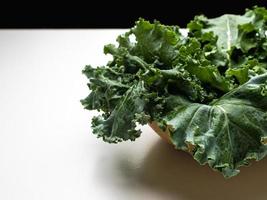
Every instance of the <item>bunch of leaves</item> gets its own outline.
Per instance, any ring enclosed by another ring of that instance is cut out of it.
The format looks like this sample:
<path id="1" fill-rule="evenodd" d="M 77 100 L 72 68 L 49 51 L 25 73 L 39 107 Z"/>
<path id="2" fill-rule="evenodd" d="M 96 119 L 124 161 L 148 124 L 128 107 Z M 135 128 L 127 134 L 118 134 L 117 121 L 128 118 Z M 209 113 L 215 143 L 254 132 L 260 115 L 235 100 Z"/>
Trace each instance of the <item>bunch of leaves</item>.
<path id="1" fill-rule="evenodd" d="M 92 123 L 93 133 L 110 143 L 115 143 L 127 140 L 135 140 L 142 132 L 136 128 L 136 124 L 146 124 L 154 121 L 164 130 L 168 129 L 170 133 L 170 140 L 176 148 L 190 152 L 194 158 L 201 164 L 207 164 L 212 168 L 221 172 L 226 177 L 235 176 L 239 171 L 239 166 L 248 165 L 251 159 L 260 160 L 267 154 L 267 19 L 267 9 L 260 7 L 254 7 L 241 16 L 227 14 L 217 18 L 209 19 L 204 16 L 196 16 L 188 25 L 188 34 L 182 34 L 178 26 L 166 26 L 157 21 L 151 23 L 143 19 L 139 19 L 133 28 L 117 38 L 118 45 L 109 44 L 104 47 L 104 53 L 113 55 L 113 59 L 105 66 L 94 68 L 89 65 L 82 71 L 89 79 L 88 86 L 90 90 L 90 95 L 81 102 L 86 109 L 102 111 L 100 115 L 93 118 Z"/>

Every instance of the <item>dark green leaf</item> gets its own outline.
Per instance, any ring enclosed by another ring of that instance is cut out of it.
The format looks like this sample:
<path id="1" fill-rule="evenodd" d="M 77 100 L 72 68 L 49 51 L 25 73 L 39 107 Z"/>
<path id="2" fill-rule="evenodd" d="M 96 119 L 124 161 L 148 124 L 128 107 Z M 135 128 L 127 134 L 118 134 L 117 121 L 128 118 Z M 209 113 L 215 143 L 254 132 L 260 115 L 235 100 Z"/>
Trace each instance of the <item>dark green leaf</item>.
<path id="1" fill-rule="evenodd" d="M 266 96 L 267 78 L 267 74 L 265 74 L 254 78 L 245 84 L 225 95 L 210 105 L 186 102 L 181 104 L 164 118 L 166 124 L 171 125 L 171 140 L 177 149 L 181 149 L 187 151 L 191 151 L 192 146 L 194 146 L 193 153 L 194 158 L 201 164 L 208 164 L 213 168 L 222 172 L 225 177 L 230 177 L 235 175 L 239 172 L 238 167 L 243 165 L 247 165 L 251 159 L 261 160 L 267 153 L 266 139 L 267 135 L 267 100 Z"/>

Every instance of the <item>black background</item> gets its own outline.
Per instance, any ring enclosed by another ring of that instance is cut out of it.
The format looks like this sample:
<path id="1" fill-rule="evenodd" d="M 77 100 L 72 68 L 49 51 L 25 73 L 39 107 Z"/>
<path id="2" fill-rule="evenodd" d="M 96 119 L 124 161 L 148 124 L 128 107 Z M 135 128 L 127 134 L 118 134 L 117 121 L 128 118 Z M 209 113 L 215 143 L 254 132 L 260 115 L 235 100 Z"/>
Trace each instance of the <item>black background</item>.
<path id="1" fill-rule="evenodd" d="M 164 1 L 147 2 L 149 1 L 125 1 L 121 2 L 107 1 L 109 2 L 101 1 L 95 2 L 91 1 L 83 2 L 69 2 L 71 3 L 63 2 L 59 3 L 38 2 L 38 6 L 33 3 L 28 3 L 22 2 L 21 5 L 15 3 L 7 6 L 2 6 L 0 10 L 0 28 L 128 28 L 133 26 L 135 21 L 140 17 L 147 19 L 152 21 L 156 19 L 165 24 L 173 25 L 174 24 L 183 27 L 196 15 L 200 14 L 204 14 L 209 17 L 216 17 L 226 13 L 239 14 L 243 14 L 246 8 L 250 8 L 255 5 L 267 7 L 267 0 L 251 1 L 240 0 L 210 1 L 204 0 Z"/>

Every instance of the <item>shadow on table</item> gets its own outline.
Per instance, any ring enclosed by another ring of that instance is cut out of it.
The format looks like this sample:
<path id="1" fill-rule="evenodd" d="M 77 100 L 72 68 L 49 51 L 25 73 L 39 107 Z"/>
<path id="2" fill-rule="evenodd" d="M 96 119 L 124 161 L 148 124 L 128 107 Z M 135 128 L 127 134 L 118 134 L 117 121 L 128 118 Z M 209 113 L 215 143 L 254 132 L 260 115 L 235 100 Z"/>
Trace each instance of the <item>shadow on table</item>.
<path id="1" fill-rule="evenodd" d="M 267 158 L 259 162 L 255 162 L 249 167 L 242 167 L 239 175 L 230 179 L 225 180 L 221 174 L 212 170 L 207 166 L 201 166 L 187 153 L 175 150 L 171 146 L 160 140 L 150 150 L 140 167 L 134 170 L 128 169 L 129 165 L 122 160 L 117 163 L 120 167 L 120 171 L 126 176 L 125 180 L 129 179 L 130 183 L 146 189 L 154 190 L 162 195 L 166 194 L 169 197 L 175 199 L 179 197 L 183 199 L 190 200 L 196 199 L 200 200 L 213 199 L 217 200 L 234 199 L 254 199 L 259 200 L 267 198 L 266 182 L 267 178 Z"/>

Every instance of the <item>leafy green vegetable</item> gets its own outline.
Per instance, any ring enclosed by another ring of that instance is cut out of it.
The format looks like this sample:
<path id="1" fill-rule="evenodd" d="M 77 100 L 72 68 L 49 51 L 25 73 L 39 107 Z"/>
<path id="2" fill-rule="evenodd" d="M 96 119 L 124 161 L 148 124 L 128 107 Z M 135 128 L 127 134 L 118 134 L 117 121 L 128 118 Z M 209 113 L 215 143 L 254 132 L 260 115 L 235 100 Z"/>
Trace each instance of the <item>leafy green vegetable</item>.
<path id="1" fill-rule="evenodd" d="M 86 109 L 102 111 L 100 115 L 93 118 L 92 123 L 93 133 L 110 143 L 115 143 L 127 140 L 134 140 L 141 135 L 141 131 L 136 129 L 137 123 L 146 124 L 154 121 L 164 130 L 168 129 L 170 133 L 170 141 L 174 144 L 175 148 L 190 152 L 196 161 L 202 164 L 207 164 L 212 168 L 221 172 L 226 177 L 231 177 L 239 173 L 239 166 L 248 165 L 251 159 L 260 160 L 267 154 L 267 12 L 265 8 L 254 7 L 243 15 L 225 15 L 210 20 L 204 16 L 198 16 L 188 23 L 188 36 L 181 34 L 178 26 L 165 26 L 156 21 L 153 24 L 141 18 L 132 29 L 117 38 L 118 46 L 110 44 L 104 47 L 104 53 L 113 55 L 113 59 L 105 66 L 94 68 L 88 65 L 82 72 L 89 78 L 88 86 L 91 93 L 81 102 Z"/>
<path id="2" fill-rule="evenodd" d="M 259 160 L 265 156 L 267 152 L 267 146 L 264 145 L 264 138 L 267 138 L 267 100 L 266 96 L 262 94 L 263 88 L 266 87 L 267 73 L 251 79 L 250 81 L 231 91 L 209 105 L 190 102 L 182 103 L 167 115 L 164 118 L 166 124 L 170 125 L 173 130 L 171 136 L 171 140 L 177 149 L 188 151 L 194 146 L 193 153 L 194 158 L 201 164 L 207 163 L 212 167 L 222 172 L 226 178 L 232 176 L 239 172 L 238 167 L 244 165 L 248 165 L 248 160 L 253 159 Z"/>

